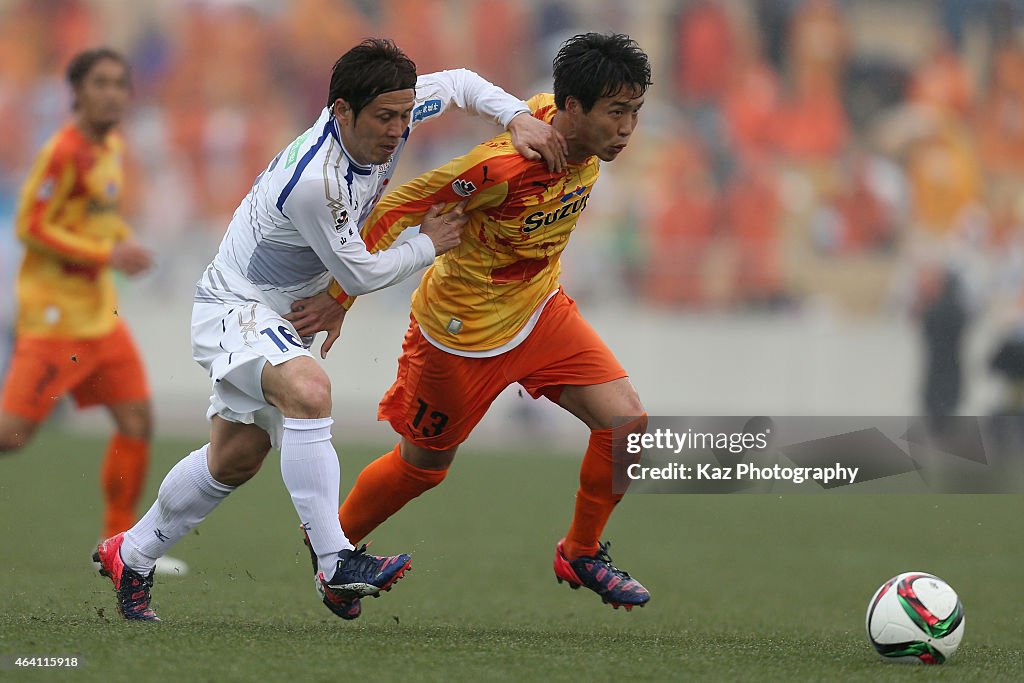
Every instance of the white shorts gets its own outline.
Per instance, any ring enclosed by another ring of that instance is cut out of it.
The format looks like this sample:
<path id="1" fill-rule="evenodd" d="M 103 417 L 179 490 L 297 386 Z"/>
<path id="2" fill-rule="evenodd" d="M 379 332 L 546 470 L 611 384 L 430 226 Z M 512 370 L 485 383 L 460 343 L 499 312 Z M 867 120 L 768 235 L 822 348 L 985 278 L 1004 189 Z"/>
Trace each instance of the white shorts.
<path id="1" fill-rule="evenodd" d="M 264 366 L 268 362 L 275 366 L 291 359 L 303 356 L 312 357 L 306 344 L 313 339 L 302 340 L 292 324 L 266 305 L 258 303 L 230 304 L 196 302 L 193 309 L 191 328 L 193 357 L 210 374 L 213 390 L 207 415 L 208 420 L 216 415 L 233 422 L 258 425 L 268 433 L 275 448 L 279 448 L 283 429 L 283 417 L 279 410 L 267 403 L 263 393 L 261 379 Z"/>

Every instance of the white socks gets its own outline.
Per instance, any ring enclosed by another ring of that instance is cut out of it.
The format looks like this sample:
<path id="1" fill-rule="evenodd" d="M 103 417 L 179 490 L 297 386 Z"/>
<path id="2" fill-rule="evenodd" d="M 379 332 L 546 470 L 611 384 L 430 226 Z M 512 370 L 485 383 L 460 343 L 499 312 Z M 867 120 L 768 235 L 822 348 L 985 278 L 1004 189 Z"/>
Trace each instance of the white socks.
<path id="1" fill-rule="evenodd" d="M 319 568 L 329 580 L 336 571 L 339 551 L 354 548 L 341 529 L 338 517 L 340 490 L 340 467 L 337 454 L 331 442 L 332 418 L 302 419 L 285 417 L 281 447 L 281 469 L 284 482 L 318 559 Z M 214 479 L 207 464 L 207 444 L 178 462 L 163 479 L 156 501 L 146 514 L 126 533 L 121 549 L 122 562 L 145 576 L 154 568 L 156 560 L 203 520 L 235 487 L 224 485 Z"/>
<path id="2" fill-rule="evenodd" d="M 318 559 L 320 569 L 329 581 L 336 571 L 339 551 L 354 548 L 341 529 L 338 517 L 340 490 L 340 467 L 337 454 L 331 442 L 332 418 L 304 419 L 285 417 L 281 449 L 281 469 L 284 482 Z"/>
<path id="3" fill-rule="evenodd" d="M 145 576 L 154 568 L 157 559 L 165 554 L 170 548 L 203 520 L 235 487 L 224 485 L 214 479 L 210 472 L 207 461 L 208 444 L 179 461 L 168 473 L 161 484 L 156 501 L 146 514 L 126 533 L 120 552 L 123 563 Z"/>

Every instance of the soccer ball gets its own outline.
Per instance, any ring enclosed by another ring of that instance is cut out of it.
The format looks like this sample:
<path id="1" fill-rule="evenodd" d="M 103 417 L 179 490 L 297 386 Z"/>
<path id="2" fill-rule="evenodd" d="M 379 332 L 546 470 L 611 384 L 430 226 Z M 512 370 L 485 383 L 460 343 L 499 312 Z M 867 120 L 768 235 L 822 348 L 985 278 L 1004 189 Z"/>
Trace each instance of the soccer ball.
<path id="1" fill-rule="evenodd" d="M 964 610 L 955 591 L 941 579 L 923 572 L 906 572 L 886 581 L 875 593 L 869 603 L 866 618 L 866 626 L 869 640 L 879 654 L 888 661 L 900 661 L 933 664 L 943 664 L 957 649 L 964 633 Z"/>

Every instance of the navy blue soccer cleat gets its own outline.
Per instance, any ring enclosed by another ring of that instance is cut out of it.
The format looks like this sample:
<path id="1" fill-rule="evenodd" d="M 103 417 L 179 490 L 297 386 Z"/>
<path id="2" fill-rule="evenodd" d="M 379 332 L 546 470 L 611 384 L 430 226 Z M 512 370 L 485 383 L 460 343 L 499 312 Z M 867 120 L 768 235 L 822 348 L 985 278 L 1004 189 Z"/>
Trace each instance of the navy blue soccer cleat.
<path id="1" fill-rule="evenodd" d="M 333 591 L 326 590 L 321 582 L 318 564 L 318 559 L 304 530 L 304 543 L 309 550 L 311 559 L 314 578 L 314 586 L 326 607 L 337 616 L 345 620 L 353 620 L 361 616 L 361 601 L 357 598 L 353 600 L 344 599 Z"/>
<path id="2" fill-rule="evenodd" d="M 593 556 L 583 556 L 570 561 L 564 555 L 564 538 L 557 543 L 554 570 L 559 583 L 568 582 L 570 588 L 577 589 L 582 585 L 598 594 L 604 602 L 610 604 L 616 609 L 623 607 L 628 611 L 635 607 L 643 607 L 650 599 L 649 591 L 626 572 L 615 567 L 607 551 L 611 543 L 600 543 L 598 552 Z"/>
<path id="3" fill-rule="evenodd" d="M 336 595 L 338 599 L 350 602 L 359 598 L 369 596 L 378 597 L 382 591 L 390 591 L 391 587 L 403 576 L 406 570 L 411 570 L 411 557 L 407 554 L 384 557 L 367 554 L 365 544 L 358 548 L 340 551 L 336 572 L 329 579 L 321 571 L 316 575 L 324 591 Z"/>

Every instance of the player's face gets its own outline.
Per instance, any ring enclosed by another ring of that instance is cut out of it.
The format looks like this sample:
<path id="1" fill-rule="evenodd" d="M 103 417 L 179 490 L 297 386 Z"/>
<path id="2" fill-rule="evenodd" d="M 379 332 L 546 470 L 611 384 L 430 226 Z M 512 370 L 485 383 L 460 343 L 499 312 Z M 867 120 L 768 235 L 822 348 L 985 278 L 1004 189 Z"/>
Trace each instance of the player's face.
<path id="1" fill-rule="evenodd" d="M 76 110 L 86 125 L 102 130 L 110 129 L 121 121 L 129 101 L 130 87 L 127 69 L 118 61 L 111 59 L 102 59 L 93 65 L 75 92 Z"/>
<path id="2" fill-rule="evenodd" d="M 585 151 L 587 155 L 595 155 L 603 161 L 613 161 L 624 149 L 637 125 L 639 111 L 644 101 L 644 96 L 631 88 L 624 88 L 613 96 L 599 98 L 589 112 L 584 113 L 581 107 L 574 112 L 575 121 L 576 141 Z"/>
<path id="3" fill-rule="evenodd" d="M 379 95 L 361 110 L 357 117 L 353 118 L 350 110 L 344 102 L 339 100 L 335 105 L 335 113 L 338 119 L 345 148 L 355 161 L 361 164 L 382 164 L 387 162 L 395 151 L 409 122 L 415 99 L 415 89 L 404 89 Z"/>

